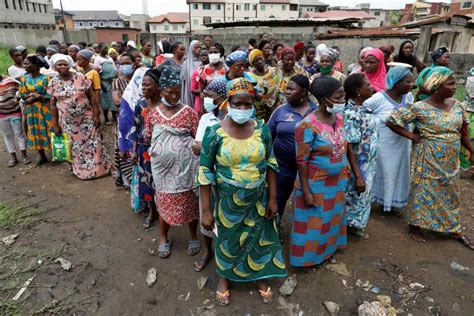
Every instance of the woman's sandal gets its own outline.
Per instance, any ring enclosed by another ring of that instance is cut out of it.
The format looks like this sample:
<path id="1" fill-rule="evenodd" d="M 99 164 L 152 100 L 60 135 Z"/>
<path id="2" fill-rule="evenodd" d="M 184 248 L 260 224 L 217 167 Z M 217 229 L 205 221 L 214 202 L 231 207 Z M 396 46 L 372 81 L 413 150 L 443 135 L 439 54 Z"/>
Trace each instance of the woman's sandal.
<path id="1" fill-rule="evenodd" d="M 26 165 L 28 165 L 32 163 L 32 161 L 30 157 L 25 157 L 23 160 L 23 164 Z"/>
<path id="2" fill-rule="evenodd" d="M 414 229 L 416 228 L 409 227 L 409 233 L 411 238 L 416 241 L 422 243 L 426 242 L 426 240 L 422 235 L 421 231 L 418 229 Z"/>
<path id="3" fill-rule="evenodd" d="M 10 159 L 7 164 L 7 167 L 11 168 L 17 165 L 18 161 L 16 160 Z"/>
<path id="4" fill-rule="evenodd" d="M 196 239 L 192 239 L 194 240 L 190 240 L 188 244 L 188 255 L 193 256 L 200 252 L 200 241 Z"/>
<path id="5" fill-rule="evenodd" d="M 167 241 L 166 243 L 162 244 L 159 245 L 158 250 L 158 255 L 159 257 L 164 259 L 169 257 L 171 253 L 171 241 Z"/>
<path id="6" fill-rule="evenodd" d="M 153 217 L 149 218 L 151 217 L 147 217 L 144 222 L 143 224 L 144 228 L 145 229 L 149 229 L 152 225 L 154 221 L 154 218 Z"/>
<path id="7" fill-rule="evenodd" d="M 214 255 L 210 254 L 206 257 L 202 257 L 197 260 L 194 264 L 194 269 L 196 272 L 200 272 L 205 269 L 205 268 L 209 263 L 213 256 Z"/>
<path id="8" fill-rule="evenodd" d="M 220 305 L 224 306 L 229 305 L 230 301 L 229 296 L 230 298 L 230 291 L 228 290 L 223 293 L 216 291 L 216 300 Z"/>
<path id="9" fill-rule="evenodd" d="M 457 240 L 463 244 L 465 246 L 471 250 L 474 250 L 474 245 L 473 245 L 468 237 L 463 235 L 464 236 L 458 237 L 455 239 Z"/>
<path id="10" fill-rule="evenodd" d="M 267 291 L 264 291 L 259 289 L 259 292 L 262 298 L 263 302 L 263 303 L 268 304 L 272 302 L 273 300 L 273 292 L 272 292 L 270 287 L 268 287 Z"/>
<path id="11" fill-rule="evenodd" d="M 329 263 L 332 264 L 337 264 L 338 262 L 338 258 L 337 260 L 336 256 L 332 255 L 334 256 L 331 256 L 328 260 Z"/>

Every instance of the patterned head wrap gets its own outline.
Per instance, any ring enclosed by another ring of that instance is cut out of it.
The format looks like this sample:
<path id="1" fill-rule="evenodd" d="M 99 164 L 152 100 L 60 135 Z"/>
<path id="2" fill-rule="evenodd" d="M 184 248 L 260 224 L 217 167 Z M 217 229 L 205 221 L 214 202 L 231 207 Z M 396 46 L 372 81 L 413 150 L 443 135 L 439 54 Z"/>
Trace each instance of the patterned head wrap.
<path id="1" fill-rule="evenodd" d="M 235 51 L 228 56 L 225 61 L 227 66 L 230 67 L 234 64 L 238 62 L 248 62 L 248 58 L 246 53 L 242 51 L 238 50 L 236 51 Z"/>
<path id="2" fill-rule="evenodd" d="M 386 87 L 387 89 L 391 89 L 399 82 L 407 76 L 412 74 L 410 68 L 404 67 L 391 67 L 386 77 Z"/>
<path id="3" fill-rule="evenodd" d="M 227 81 L 223 79 L 215 79 L 211 81 L 205 89 L 205 90 L 210 91 L 212 91 L 220 95 L 226 96 Z"/>
<path id="4" fill-rule="evenodd" d="M 291 54 L 296 55 L 296 54 L 295 50 L 291 47 L 287 47 L 283 48 L 283 49 L 281 53 L 281 59 L 283 59 L 286 55 Z"/>
<path id="5" fill-rule="evenodd" d="M 440 66 L 436 66 L 438 67 L 434 67 L 426 74 L 426 78 L 425 81 L 423 85 L 426 90 L 430 92 L 436 91 L 438 89 L 447 81 L 450 76 L 454 74 L 454 72 L 450 69 L 446 67 Z"/>
<path id="6" fill-rule="evenodd" d="M 444 54 L 450 51 L 445 47 L 441 47 L 432 52 L 431 57 L 434 63 Z"/>
<path id="7" fill-rule="evenodd" d="M 328 47 L 321 51 L 320 56 L 320 57 L 325 56 L 329 57 L 331 60 L 331 64 L 335 64 L 335 63 L 337 60 L 338 54 L 336 50 Z"/>
<path id="8" fill-rule="evenodd" d="M 180 74 L 174 68 L 167 66 L 169 67 L 163 67 L 161 73 L 161 75 L 159 79 L 159 84 L 162 89 L 165 89 L 170 87 L 181 86 Z"/>
<path id="9" fill-rule="evenodd" d="M 108 53 L 109 57 L 111 54 L 115 54 L 113 53 L 117 54 L 117 53 L 116 49 L 112 48 L 109 48 Z"/>
<path id="10" fill-rule="evenodd" d="M 226 92 L 228 98 L 235 95 L 240 94 L 248 94 L 253 96 L 255 93 L 255 89 L 251 82 L 244 78 L 237 78 L 233 80 L 232 80 L 227 83 Z"/>
<path id="11" fill-rule="evenodd" d="M 79 51 L 77 55 L 80 56 L 81 56 L 87 60 L 90 60 L 94 54 L 94 52 L 88 49 L 83 49 Z"/>
<path id="12" fill-rule="evenodd" d="M 338 80 L 332 77 L 328 76 L 323 76 L 313 80 L 310 87 L 310 93 L 319 100 L 323 100 L 325 98 L 329 98 L 335 91 L 339 89 L 342 85 Z"/>
<path id="13" fill-rule="evenodd" d="M 263 52 L 261 50 L 257 49 L 253 49 L 249 54 L 249 62 L 252 66 L 253 64 L 253 62 L 257 56 L 263 56 Z"/>

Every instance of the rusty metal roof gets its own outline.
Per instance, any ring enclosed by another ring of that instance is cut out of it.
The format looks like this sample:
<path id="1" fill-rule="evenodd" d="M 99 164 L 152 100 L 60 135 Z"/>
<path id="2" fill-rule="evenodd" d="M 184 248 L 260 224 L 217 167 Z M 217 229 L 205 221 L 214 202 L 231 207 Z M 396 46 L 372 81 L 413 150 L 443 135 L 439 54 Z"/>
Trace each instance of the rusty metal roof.
<path id="1" fill-rule="evenodd" d="M 460 15 L 454 14 L 456 15 L 448 16 L 443 16 L 437 15 L 431 16 L 415 21 L 404 23 L 399 25 L 399 26 L 404 27 L 415 27 L 432 24 L 444 21 L 449 21 L 453 17 L 462 17 L 468 19 L 466 20 L 470 20 L 472 18 L 469 16 L 464 15 Z"/>
<path id="2" fill-rule="evenodd" d="M 329 11 L 321 12 L 309 12 L 305 14 L 305 17 L 312 18 L 325 18 L 329 19 L 336 18 L 353 18 L 362 20 L 375 19 L 375 16 L 372 15 L 364 11 L 360 10 L 327 10 Z"/>
<path id="3" fill-rule="evenodd" d="M 366 28 L 362 29 L 351 30 L 337 31 L 330 31 L 324 34 L 318 34 L 316 39 L 320 39 L 349 38 L 367 38 L 390 37 L 417 37 L 420 33 L 420 29 L 412 29 L 390 28 Z M 439 34 L 452 29 L 447 28 L 445 29 L 433 29 L 431 34 Z"/>

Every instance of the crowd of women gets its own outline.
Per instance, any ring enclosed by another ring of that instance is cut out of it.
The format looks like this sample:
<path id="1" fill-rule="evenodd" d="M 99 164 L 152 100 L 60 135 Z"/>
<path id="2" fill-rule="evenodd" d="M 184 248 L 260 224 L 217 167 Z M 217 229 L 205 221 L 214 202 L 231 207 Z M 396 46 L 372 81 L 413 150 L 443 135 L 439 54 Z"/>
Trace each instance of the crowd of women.
<path id="1" fill-rule="evenodd" d="M 188 225 L 190 235 L 187 252 L 191 256 L 201 252 L 193 267 L 200 272 L 214 258 L 220 279 L 216 293 L 216 300 L 225 306 L 230 300 L 230 282 L 256 281 L 263 302 L 271 302 L 273 295 L 267 279 L 288 275 L 282 247 L 281 220 L 291 198 L 291 229 L 289 245 L 289 264 L 310 273 L 326 261 L 336 262 L 335 251 L 347 246 L 347 232 L 368 240 L 367 226 L 372 206 L 378 205 L 382 212 L 407 219 L 409 234 L 416 241 L 425 243 L 424 230 L 445 233 L 472 250 L 474 245 L 462 234 L 459 177 L 462 168 L 474 170 L 473 123 L 474 104 L 471 97 L 464 104 L 454 99 L 457 85 L 447 48 L 441 47 L 431 53 L 433 64 L 427 67 L 413 55 L 414 43 L 408 40 L 403 42 L 396 56 L 393 47 L 361 48 L 356 62 L 346 67 L 339 59 L 339 48 L 298 42 L 292 47 L 280 44 L 265 34 L 259 43 L 252 38 L 246 46 L 236 45 L 229 53 L 209 36 L 202 42 L 193 39 L 187 48 L 182 42 L 159 41 L 156 56 L 151 55 L 151 44 L 143 41 L 139 50 L 134 42 L 91 45 L 67 45 L 53 42 L 30 55 L 25 47 L 19 46 L 10 50 L 13 63 L 0 85 L 0 121 L 12 167 L 18 163 L 16 149 L 20 149 L 24 165 L 32 162 L 26 148 L 39 151 L 39 165 L 49 162 L 45 151 L 50 149 L 50 135 L 65 133 L 70 140 L 72 156 L 71 170 L 80 179 L 95 179 L 113 172 L 116 185 L 130 188 L 130 204 L 134 212 L 145 214 L 145 229 L 159 221 L 159 257 L 168 258 L 172 251 L 171 227 Z M 102 122 L 109 124 L 109 112 L 117 122 L 113 163 L 103 144 Z"/>

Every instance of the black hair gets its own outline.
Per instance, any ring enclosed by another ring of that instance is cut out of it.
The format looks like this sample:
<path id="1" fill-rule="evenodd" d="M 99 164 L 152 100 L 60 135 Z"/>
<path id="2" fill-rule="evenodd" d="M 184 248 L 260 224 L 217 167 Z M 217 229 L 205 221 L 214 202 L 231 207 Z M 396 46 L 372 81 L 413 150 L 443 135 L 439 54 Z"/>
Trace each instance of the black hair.
<path id="1" fill-rule="evenodd" d="M 174 44 L 173 42 L 172 49 L 173 54 L 179 46 L 184 44 L 180 42 L 175 42 Z"/>
<path id="2" fill-rule="evenodd" d="M 217 42 L 212 42 L 214 43 L 210 46 L 213 47 L 213 46 L 217 48 L 219 52 L 221 57 L 223 57 L 225 53 L 225 49 L 223 45 Z"/>
<path id="3" fill-rule="evenodd" d="M 49 66 L 48 64 L 42 57 L 34 55 L 28 55 L 25 59 L 29 61 L 31 63 L 37 66 L 39 67 L 37 68 L 42 68 L 42 67 L 46 68 Z"/>
<path id="4" fill-rule="evenodd" d="M 310 85 L 310 83 L 308 77 L 302 74 L 298 74 L 290 78 L 290 81 L 292 81 L 302 88 L 308 90 Z"/>
<path id="5" fill-rule="evenodd" d="M 276 55 L 276 51 L 277 51 L 279 47 L 284 47 L 284 45 L 280 43 L 275 43 L 273 47 L 273 54 Z"/>
<path id="6" fill-rule="evenodd" d="M 365 75 L 362 73 L 355 73 L 348 76 L 344 83 L 344 88 L 346 100 L 347 102 L 347 100 L 355 98 L 357 94 L 357 90 L 361 88 L 364 82 Z"/>
<path id="7" fill-rule="evenodd" d="M 336 46 L 332 46 L 332 49 L 334 49 L 338 51 L 340 51 L 340 48 L 339 47 L 335 45 Z"/>
<path id="8" fill-rule="evenodd" d="M 60 46 L 60 42 L 56 40 L 52 40 L 47 44 L 52 45 L 54 45 L 59 47 Z"/>
<path id="9" fill-rule="evenodd" d="M 255 38 L 251 38 L 248 40 L 248 44 L 249 44 L 253 47 L 255 48 L 257 45 L 258 44 L 256 39 Z"/>
<path id="10" fill-rule="evenodd" d="M 319 101 L 321 101 L 325 98 L 329 98 L 335 91 L 339 89 L 342 85 L 338 80 L 332 77 L 328 76 L 324 76 L 314 79 L 310 86 L 309 92 Z"/>
<path id="11" fill-rule="evenodd" d="M 236 45 L 238 44 L 234 45 L 231 47 L 231 53 L 237 51 L 238 49 L 239 51 L 241 47 L 239 46 L 241 45 Z"/>
<path id="12" fill-rule="evenodd" d="M 306 44 L 305 47 L 305 52 L 306 52 L 310 49 L 316 49 L 316 46 L 312 44 Z"/>
<path id="13" fill-rule="evenodd" d="M 102 42 L 101 41 L 98 45 L 98 47 L 101 51 L 104 47 L 108 47 L 106 43 Z"/>
<path id="14" fill-rule="evenodd" d="M 36 52 L 37 53 L 41 53 L 46 55 L 47 54 L 46 47 L 41 45 L 37 47 Z"/>
<path id="15" fill-rule="evenodd" d="M 85 48 L 87 47 L 87 43 L 83 41 L 79 42 L 78 41 L 78 46 L 83 46 L 81 47 Z"/>
<path id="16" fill-rule="evenodd" d="M 265 40 L 262 40 L 259 45 L 258 48 L 259 50 L 263 51 L 264 46 L 268 44 L 270 44 L 270 42 Z"/>
<path id="17" fill-rule="evenodd" d="M 134 56 L 130 53 L 128 52 L 126 52 L 122 54 L 121 53 L 120 58 L 125 57 L 131 58 L 130 59 L 134 64 L 135 60 Z"/>
<path id="18" fill-rule="evenodd" d="M 159 87 L 159 83 L 161 75 L 161 70 L 156 68 L 151 69 L 147 70 L 144 76 L 148 76 L 152 78 Z"/>

